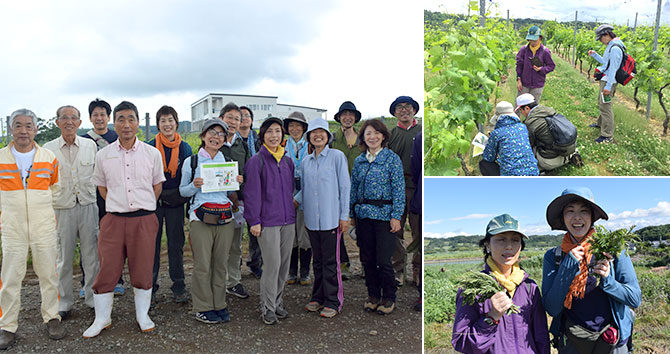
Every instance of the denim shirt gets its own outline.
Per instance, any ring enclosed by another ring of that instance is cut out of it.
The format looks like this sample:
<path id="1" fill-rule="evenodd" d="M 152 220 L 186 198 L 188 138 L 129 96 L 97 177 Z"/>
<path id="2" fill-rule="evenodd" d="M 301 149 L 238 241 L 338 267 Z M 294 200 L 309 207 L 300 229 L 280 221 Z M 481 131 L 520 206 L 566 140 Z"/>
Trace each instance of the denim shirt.
<path id="1" fill-rule="evenodd" d="M 607 82 L 604 89 L 611 90 L 612 85 L 616 82 L 615 75 L 619 68 L 623 57 L 623 51 L 618 47 L 614 47 L 613 44 L 618 44 L 625 48 L 623 43 L 618 36 L 609 42 L 602 57 L 597 52 L 590 55 L 602 65 L 597 67 L 599 71 L 604 73 L 602 80 Z M 605 69 L 609 61 L 609 68 Z"/>
<path id="2" fill-rule="evenodd" d="M 203 204 L 208 202 L 222 204 L 229 203 L 228 192 L 215 192 L 203 193 L 200 188 L 196 188 L 191 180 L 191 170 L 190 163 L 192 156 L 184 160 L 179 188 L 180 194 L 184 197 L 190 197 L 195 196 L 188 210 L 189 215 Z M 195 170 L 195 175 L 193 179 L 200 177 L 200 167 L 203 163 L 214 162 L 226 162 L 226 160 L 222 153 L 218 151 L 213 160 L 210 156 L 203 148 L 198 151 L 198 165 Z"/>

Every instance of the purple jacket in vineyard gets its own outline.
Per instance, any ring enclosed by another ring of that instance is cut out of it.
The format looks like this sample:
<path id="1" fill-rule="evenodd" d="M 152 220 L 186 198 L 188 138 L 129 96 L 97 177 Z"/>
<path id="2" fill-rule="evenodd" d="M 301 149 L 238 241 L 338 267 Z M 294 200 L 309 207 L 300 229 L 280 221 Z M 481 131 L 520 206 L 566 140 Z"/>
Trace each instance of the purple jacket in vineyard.
<path id="1" fill-rule="evenodd" d="M 452 339 L 452 344 L 456 351 L 464 353 L 517 353 L 521 354 L 530 353 L 550 353 L 550 345 L 547 318 L 543 305 L 539 288 L 533 280 L 529 279 L 527 272 L 524 280 L 517 288 L 512 299 L 514 304 L 520 307 L 520 314 L 503 315 L 497 325 L 490 325 L 484 321 L 488 312 L 491 308 L 491 301 L 487 300 L 483 303 L 476 302 L 472 305 L 464 304 L 461 295 L 462 289 L 459 289 L 456 299 L 456 311 Z M 488 274 L 491 270 L 486 264 L 483 272 Z"/>
<path id="2" fill-rule="evenodd" d="M 279 164 L 264 145 L 257 154 L 251 157 L 245 165 L 244 208 L 244 218 L 251 227 L 259 223 L 264 227 L 280 226 L 294 224 L 296 220 L 296 214 L 293 202 L 294 176 L 294 165 L 290 158 L 284 154 Z M 261 172 L 261 159 L 264 159 Z"/>
<path id="3" fill-rule="evenodd" d="M 555 64 L 551 57 L 551 51 L 543 45 L 541 44 L 535 55 L 540 59 L 543 64 L 541 69 L 536 72 L 533 68 L 531 61 L 533 54 L 528 45 L 523 46 L 519 51 L 516 57 L 516 67 L 517 77 L 521 78 L 522 86 L 530 88 L 540 88 L 544 86 L 546 74 L 553 71 L 555 68 Z"/>

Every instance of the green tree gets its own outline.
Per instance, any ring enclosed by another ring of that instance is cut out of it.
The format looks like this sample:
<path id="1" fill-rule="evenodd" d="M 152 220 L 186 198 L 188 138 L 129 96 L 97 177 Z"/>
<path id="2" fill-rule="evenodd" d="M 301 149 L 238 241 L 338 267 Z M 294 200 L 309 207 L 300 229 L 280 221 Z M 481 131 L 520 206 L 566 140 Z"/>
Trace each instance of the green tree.
<path id="1" fill-rule="evenodd" d="M 38 144 L 42 145 L 47 142 L 57 138 L 61 134 L 60 129 L 56 124 L 56 117 L 47 120 L 38 117 L 37 123 L 38 125 L 38 132 L 35 138 L 35 140 Z"/>

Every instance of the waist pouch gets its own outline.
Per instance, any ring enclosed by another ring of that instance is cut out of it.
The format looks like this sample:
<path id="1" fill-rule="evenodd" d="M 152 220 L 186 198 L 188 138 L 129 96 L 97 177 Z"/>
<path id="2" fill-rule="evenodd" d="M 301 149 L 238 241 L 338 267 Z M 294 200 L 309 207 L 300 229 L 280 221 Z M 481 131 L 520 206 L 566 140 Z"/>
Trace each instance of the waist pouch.
<path id="1" fill-rule="evenodd" d="M 159 201 L 161 202 L 161 206 L 167 205 L 168 206 L 181 206 L 191 198 L 186 198 L 181 196 L 179 192 L 179 188 L 174 189 L 163 189 L 159 197 Z"/>
<path id="2" fill-rule="evenodd" d="M 213 225 L 222 225 L 227 223 L 231 221 L 233 217 L 232 204 L 229 202 L 225 204 L 209 203 L 209 202 L 203 204 L 194 211 L 196 215 L 203 223 Z"/>
<path id="3" fill-rule="evenodd" d="M 581 354 L 607 354 L 612 353 L 618 341 L 618 330 L 612 324 L 608 325 L 600 331 L 596 332 L 585 328 L 577 324 L 567 316 L 565 316 L 565 334 L 567 338 L 577 350 Z"/>

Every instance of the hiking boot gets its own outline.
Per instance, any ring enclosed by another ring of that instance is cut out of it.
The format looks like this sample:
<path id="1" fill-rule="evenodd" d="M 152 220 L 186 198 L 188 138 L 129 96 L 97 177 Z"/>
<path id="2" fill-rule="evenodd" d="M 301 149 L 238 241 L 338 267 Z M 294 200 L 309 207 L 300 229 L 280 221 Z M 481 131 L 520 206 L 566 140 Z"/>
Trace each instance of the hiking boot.
<path id="1" fill-rule="evenodd" d="M 81 288 L 79 292 L 79 298 L 81 299 L 85 298 L 85 289 L 83 288 Z"/>
<path id="2" fill-rule="evenodd" d="M 596 128 L 600 128 L 600 127 L 597 123 L 593 123 L 591 124 L 587 127 Z"/>
<path id="3" fill-rule="evenodd" d="M 69 316 L 71 312 L 71 310 L 67 310 L 69 311 L 59 311 L 58 313 L 61 318 L 61 321 L 65 321 Z"/>
<path id="4" fill-rule="evenodd" d="M 125 289 L 123 285 L 124 284 L 117 284 L 114 288 L 114 295 L 123 296 L 125 293 Z"/>
<path id="5" fill-rule="evenodd" d="M 238 284 L 232 287 L 226 289 L 226 293 L 233 295 L 234 295 L 240 298 L 245 299 L 249 297 L 249 294 L 241 283 L 238 283 Z"/>
<path id="6" fill-rule="evenodd" d="M 404 272 L 396 272 L 395 274 L 395 278 L 397 285 L 397 287 L 401 287 L 403 286 L 405 281 L 404 276 Z"/>
<path id="7" fill-rule="evenodd" d="M 258 279 L 260 279 L 262 275 L 262 269 L 251 269 L 252 274 Z"/>
<path id="8" fill-rule="evenodd" d="M 301 277 L 301 278 L 299 282 L 302 285 L 310 285 L 312 284 L 312 280 L 309 274 L 305 275 L 307 276 Z"/>
<path id="9" fill-rule="evenodd" d="M 189 301 L 190 297 L 189 293 L 188 292 L 184 292 L 180 294 L 174 294 L 173 297 L 173 301 L 176 303 L 186 303 Z"/>
<path id="10" fill-rule="evenodd" d="M 381 315 L 386 315 L 392 313 L 395 307 L 395 302 L 391 300 L 388 299 L 384 299 L 381 304 L 377 307 L 377 313 Z"/>
<path id="11" fill-rule="evenodd" d="M 223 320 L 219 316 L 216 311 L 211 310 L 209 311 L 201 312 L 197 312 L 195 315 L 195 319 L 201 322 L 209 324 L 213 324 L 221 322 Z"/>
<path id="12" fill-rule="evenodd" d="M 295 275 L 289 275 L 289 277 L 287 281 L 287 284 L 292 285 L 297 283 L 297 276 Z"/>
<path id="13" fill-rule="evenodd" d="M 317 312 L 324 307 L 322 305 L 315 301 L 311 301 L 305 306 L 305 310 L 309 312 Z"/>
<path id="14" fill-rule="evenodd" d="M 320 312 L 320 316 L 326 318 L 331 318 L 337 315 L 338 314 L 337 310 L 328 307 L 324 307 L 322 311 Z"/>
<path id="15" fill-rule="evenodd" d="M 5 350 L 12 346 L 15 342 L 16 337 L 15 333 L 10 332 L 5 330 L 0 330 L 0 350 Z"/>
<path id="16" fill-rule="evenodd" d="M 379 305 L 379 299 L 375 297 L 369 296 L 364 305 L 364 309 L 368 312 L 372 312 L 376 311 Z"/>
<path id="17" fill-rule="evenodd" d="M 220 317 L 221 321 L 221 323 L 225 323 L 230 321 L 230 314 L 226 307 L 225 309 L 215 311 L 218 316 Z"/>
<path id="18" fill-rule="evenodd" d="M 277 323 L 278 323 L 277 317 L 276 317 L 275 313 L 267 309 L 265 309 L 263 314 L 261 316 L 262 321 L 267 325 L 273 325 Z"/>
<path id="19" fill-rule="evenodd" d="M 283 319 L 287 318 L 289 314 L 287 310 L 282 306 L 278 306 L 275 311 L 275 314 L 278 319 Z"/>
<path id="20" fill-rule="evenodd" d="M 583 161 L 581 156 L 578 152 L 574 152 L 570 157 L 569 159 L 570 163 L 571 163 L 578 167 L 583 167 Z"/>
<path id="21" fill-rule="evenodd" d="M 351 277 L 349 266 L 350 265 L 345 264 L 341 264 L 340 267 L 340 269 L 342 280 L 349 280 Z"/>
<path id="22" fill-rule="evenodd" d="M 612 142 L 612 138 L 610 137 L 599 136 L 595 141 L 596 143 L 611 142 Z"/>
<path id="23" fill-rule="evenodd" d="M 59 320 L 55 318 L 49 321 L 46 325 L 49 337 L 50 338 L 56 340 L 58 340 L 64 338 L 66 334 L 65 328 L 62 324 L 60 320 Z"/>

